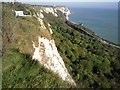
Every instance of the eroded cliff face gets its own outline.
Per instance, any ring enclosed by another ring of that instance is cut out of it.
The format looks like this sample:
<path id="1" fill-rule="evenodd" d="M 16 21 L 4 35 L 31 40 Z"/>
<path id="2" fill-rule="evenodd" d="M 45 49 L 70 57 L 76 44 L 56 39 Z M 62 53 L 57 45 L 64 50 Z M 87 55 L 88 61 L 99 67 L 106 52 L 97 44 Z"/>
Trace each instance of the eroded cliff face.
<path id="1" fill-rule="evenodd" d="M 59 75 L 63 80 L 68 82 L 73 85 L 76 85 L 74 81 L 68 72 L 68 70 L 66 68 L 63 60 L 58 52 L 57 47 L 56 49 L 55 41 L 53 40 L 49 40 L 46 38 L 40 36 L 39 38 L 38 36 L 38 46 L 35 46 L 35 43 L 33 42 L 34 53 L 32 58 L 35 60 L 38 60 L 40 64 L 44 65 L 45 67 L 54 72 L 54 73 Z"/>
<path id="2" fill-rule="evenodd" d="M 70 11 L 67 7 L 61 6 L 62 7 L 58 6 L 56 7 L 42 7 L 42 10 L 47 13 L 51 13 L 55 16 L 58 17 L 58 13 L 56 12 L 60 11 L 64 14 L 67 20 L 68 20 L 68 16 L 70 13 Z"/>
<path id="3" fill-rule="evenodd" d="M 65 14 L 67 20 L 69 20 L 68 15 L 72 14 L 71 13 L 70 10 L 66 7 L 56 7 L 56 10 L 58 10 Z"/>
<path id="4" fill-rule="evenodd" d="M 63 13 L 63 16 L 65 16 L 63 18 L 65 17 L 67 21 L 68 20 L 68 15 L 71 14 L 70 10 L 67 7 L 64 7 L 64 6 L 50 7 L 50 6 L 45 7 L 45 6 L 41 6 L 38 11 L 36 11 L 37 13 L 32 16 L 36 17 L 40 23 L 40 26 L 42 29 L 45 29 L 45 30 L 48 29 L 50 33 L 50 34 L 53 34 L 53 31 L 52 32 L 51 25 L 48 22 L 47 25 L 45 25 L 45 23 L 44 23 L 44 18 L 46 18 L 44 15 L 46 13 L 46 14 L 49 14 L 49 13 L 52 14 L 53 16 L 58 17 L 59 15 L 58 15 L 59 14 L 58 11 L 60 11 L 61 13 Z M 48 26 L 46 27 L 46 26 Z M 51 17 L 50 17 L 51 18 Z M 47 28 L 48 27 L 48 28 Z"/>
<path id="5" fill-rule="evenodd" d="M 48 39 L 42 36 L 39 36 L 38 39 L 38 46 L 36 46 L 34 41 L 33 40 L 33 45 L 34 51 L 32 59 L 40 61 L 38 62 L 43 65 L 48 69 L 54 72 L 54 73 L 59 75 L 63 80 L 68 82 L 73 85 L 77 85 L 76 84 L 70 75 L 66 67 L 65 66 L 64 62 L 62 58 L 58 52 L 57 48 L 55 44 L 55 41 L 53 40 Z M 40 27 L 45 30 L 49 29 L 47 30 L 51 33 L 49 34 L 54 34 L 51 28 L 51 26 L 47 21 L 47 25 L 45 25 L 44 21 L 45 15 L 44 17 L 44 12 L 46 13 L 50 13 L 54 15 L 56 17 L 58 17 L 58 10 L 62 12 L 65 16 L 67 20 L 68 19 L 67 17 L 70 13 L 69 9 L 65 7 L 41 7 L 39 11 L 38 13 L 37 11 L 37 16 L 35 16 L 38 20 L 40 23 Z"/>

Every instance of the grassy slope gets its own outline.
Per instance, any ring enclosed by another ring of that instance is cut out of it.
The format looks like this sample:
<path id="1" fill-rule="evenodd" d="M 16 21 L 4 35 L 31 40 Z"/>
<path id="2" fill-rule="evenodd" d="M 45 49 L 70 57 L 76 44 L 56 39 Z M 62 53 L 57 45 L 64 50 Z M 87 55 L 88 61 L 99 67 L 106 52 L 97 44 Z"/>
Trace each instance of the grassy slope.
<path id="1" fill-rule="evenodd" d="M 8 4 L 3 4 L 3 45 L 5 50 L 8 44 L 9 44 L 10 47 L 14 47 L 19 48 L 20 51 L 24 53 L 27 53 L 32 54 L 33 50 L 32 52 L 32 40 L 33 40 L 37 43 L 38 36 L 42 35 L 43 36 L 48 38 L 49 40 L 51 37 L 49 33 L 48 30 L 43 30 L 45 29 L 40 28 L 39 21 L 34 17 L 16 17 L 14 11 L 21 7 L 26 7 L 24 5 L 20 4 L 18 4 L 22 6 L 17 7 L 19 6 L 15 4 L 16 5 Z M 25 12 L 26 8 L 24 10 Z"/>
<path id="2" fill-rule="evenodd" d="M 64 82 L 56 75 L 54 74 L 50 71 L 46 69 L 42 66 L 36 61 L 32 60 L 31 59 L 30 55 L 18 53 L 20 52 L 16 49 L 12 49 L 10 50 L 6 53 L 6 54 L 3 59 L 3 88 L 57 88 L 68 87 L 68 85 Z"/>
<path id="3" fill-rule="evenodd" d="M 4 51 L 3 58 L 3 88 L 44 88 L 54 88 L 71 87 L 71 86 L 61 80 L 59 77 L 48 70 L 46 69 L 35 61 L 31 60 L 32 57 L 30 56 L 33 54 L 32 41 L 33 40 L 37 43 L 38 36 L 41 35 L 48 38 L 49 39 L 51 38 L 49 32 L 46 30 L 41 29 L 39 25 L 39 21 L 36 18 L 32 17 L 16 17 L 14 11 L 15 10 L 19 10 L 19 8 L 23 7 L 22 9 L 24 10 L 28 7 L 21 4 L 16 4 L 14 5 L 6 3 L 4 4 L 3 5 L 3 30 L 2 28 L 3 36 L 3 53 Z M 26 7 L 25 9 L 23 8 Z M 32 9 L 27 9 L 30 10 Z"/>

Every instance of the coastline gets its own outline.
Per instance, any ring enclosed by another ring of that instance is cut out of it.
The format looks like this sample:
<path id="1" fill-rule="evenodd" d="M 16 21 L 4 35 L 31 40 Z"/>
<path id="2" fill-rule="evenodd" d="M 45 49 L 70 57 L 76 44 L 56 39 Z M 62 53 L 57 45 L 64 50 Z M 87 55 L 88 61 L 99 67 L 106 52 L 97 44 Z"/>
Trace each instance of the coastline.
<path id="1" fill-rule="evenodd" d="M 96 33 L 101 37 L 113 43 L 120 45 L 120 43 L 118 41 L 118 25 L 117 10 L 115 9 L 105 9 L 105 10 L 102 8 L 81 8 L 77 7 L 79 8 L 70 7 L 69 9 L 73 12 L 70 16 L 69 14 L 69 19 L 72 21 L 76 22 L 78 24 L 83 23 L 85 27 Z"/>
<path id="2" fill-rule="evenodd" d="M 95 34 L 95 36 L 92 35 L 88 32 L 84 30 L 82 31 L 84 31 L 90 36 L 94 38 L 97 38 L 97 40 L 98 40 L 104 44 L 106 44 L 120 49 L 120 45 L 118 45 L 103 38 L 102 38 L 99 36 L 94 32 Z M 75 23 L 70 21 L 70 20 L 68 21 L 74 24 L 79 25 Z M 86 28 L 86 27 L 85 26 L 85 28 Z M 92 30 L 92 32 L 93 32 L 93 31 Z M 98 37 L 99 37 L 100 38 L 98 38 Z"/>
<path id="3" fill-rule="evenodd" d="M 94 32 L 97 37 L 99 37 L 98 40 L 104 44 L 106 44 L 120 49 L 120 45 L 112 42 L 105 39 L 100 36 L 97 36 L 99 35 Z M 68 19 L 67 20 L 72 23 L 76 25 L 80 25 L 78 24 L 77 23 L 70 20 L 69 21 L 69 16 L 71 13 L 72 15 L 71 11 L 72 12 L 71 10 L 69 14 L 68 17 Z M 90 33 L 86 31 L 87 34 L 92 35 Z M 85 25 L 84 28 L 86 28 Z M 69 7 L 68 9 L 70 10 Z M 88 29 L 91 31 L 89 28 Z M 94 38 L 96 38 L 95 36 Z M 92 32 L 93 32 L 93 31 L 92 30 Z"/>

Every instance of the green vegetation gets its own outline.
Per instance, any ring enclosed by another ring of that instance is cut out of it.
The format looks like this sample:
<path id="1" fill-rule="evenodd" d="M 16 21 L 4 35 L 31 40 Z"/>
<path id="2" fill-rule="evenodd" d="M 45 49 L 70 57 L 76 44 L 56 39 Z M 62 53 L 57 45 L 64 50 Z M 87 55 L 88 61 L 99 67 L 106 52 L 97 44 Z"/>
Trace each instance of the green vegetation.
<path id="1" fill-rule="evenodd" d="M 32 44 L 32 40 L 34 40 L 37 45 L 38 40 L 38 36 L 42 35 L 43 36 L 49 39 L 52 38 L 47 30 L 46 31 L 41 28 L 40 29 L 39 21 L 34 17 L 16 17 L 14 11 L 17 7 L 19 3 L 13 5 L 8 3 L 4 3 L 3 6 L 3 20 L 2 18 L 3 26 L 2 30 L 3 34 L 2 36 L 3 42 L 3 78 L 2 76 L 3 80 L 2 87 L 5 88 L 60 88 L 71 87 L 71 86 L 59 78 L 58 75 L 56 75 L 47 69 L 45 68 L 36 61 L 34 60 L 32 60 L 33 50 Z M 26 5 L 22 5 L 23 8 Z M 27 10 L 31 10 L 33 9 L 29 9 Z"/>
<path id="2" fill-rule="evenodd" d="M 58 77 L 58 76 L 54 74 L 50 71 L 45 68 L 36 61 L 35 60 L 31 60 L 31 56 L 28 54 L 23 54 L 19 53 L 19 50 L 17 49 L 11 48 L 13 49 L 8 50 L 6 54 L 3 59 L 3 80 L 4 80 L 2 85 L 4 85 L 1 87 L 6 88 L 57 88 L 55 87 L 60 88 L 64 88 L 69 86 L 70 88 L 70 85 L 69 85 Z"/>
<path id="3" fill-rule="evenodd" d="M 91 33 L 92 37 L 84 33 L 80 33 L 79 29 L 81 29 L 81 26 L 77 26 L 77 29 L 69 27 L 69 26 L 64 23 L 61 23 L 61 21 L 57 20 L 57 24 L 55 21 L 53 23 L 52 20 L 48 22 L 51 22 L 53 31 L 54 32 L 53 36 L 56 42 L 57 46 L 58 49 L 63 58 L 66 65 L 66 66 L 76 82 L 77 82 L 78 86 L 81 85 L 84 87 L 105 88 L 109 88 L 120 87 L 120 81 L 119 83 L 120 76 L 120 72 L 119 74 L 120 68 L 120 61 L 118 60 L 119 56 L 118 54 L 120 50 L 111 46 L 103 44 L 99 41 L 98 42 L 97 38 L 94 34 L 94 33 L 87 30 L 87 32 Z M 96 38 L 92 38 L 95 37 L 96 37 Z"/>
<path id="4" fill-rule="evenodd" d="M 90 88 L 88 87 L 97 88 L 111 88 L 120 87 L 120 62 L 118 59 L 120 58 L 119 53 L 120 53 L 120 49 L 107 45 L 104 44 L 97 40 L 98 36 L 97 36 L 92 32 L 84 27 L 80 25 L 73 24 L 69 22 L 66 24 L 65 20 L 62 13 L 58 11 L 59 17 L 56 17 L 51 14 L 43 13 L 45 17 L 44 22 L 45 24 L 50 23 L 53 31 L 53 35 L 52 36 L 50 35 L 48 30 L 44 30 L 40 28 L 39 21 L 34 17 L 15 17 L 14 10 L 22 10 L 31 15 L 36 14 L 37 11 L 39 11 L 40 6 L 34 6 L 21 4 L 17 3 L 13 5 L 13 4 L 4 3 L 3 6 L 3 26 L 2 30 L 3 34 L 3 80 L 4 80 L 3 84 L 3 88 L 37 88 L 54 88 L 71 87 L 70 85 L 65 82 L 62 81 L 58 76 L 54 74 L 50 71 L 46 69 L 36 61 L 30 59 L 33 53 L 32 42 L 33 39 L 37 44 L 37 36 L 41 35 L 49 39 L 54 38 L 59 52 L 62 57 L 69 72 L 77 84 L 76 88 L 77 87 L 84 88 Z M 86 32 L 90 33 L 93 37 L 92 37 L 84 33 Z M 33 11 L 33 7 L 35 8 Z M 81 33 L 81 29 L 83 30 Z"/>
<path id="5" fill-rule="evenodd" d="M 3 34 L 3 52 L 4 52 L 10 47 L 19 48 L 20 51 L 27 54 L 31 54 L 32 56 L 33 50 L 32 45 L 32 41 L 38 42 L 38 36 L 42 35 L 43 36 L 49 39 L 51 38 L 50 34 L 48 33 L 50 32 L 41 28 L 40 27 L 39 21 L 34 17 L 17 17 L 16 18 L 15 13 L 14 11 L 18 8 L 20 7 L 16 7 L 19 5 L 17 4 L 12 5 L 7 3 L 4 4 L 3 5 L 3 19 L 2 23 L 3 21 L 3 26 L 2 30 Z M 22 7 L 26 6 L 21 4 L 19 4 L 23 6 Z M 27 10 L 32 10 L 29 6 L 30 9 Z"/>

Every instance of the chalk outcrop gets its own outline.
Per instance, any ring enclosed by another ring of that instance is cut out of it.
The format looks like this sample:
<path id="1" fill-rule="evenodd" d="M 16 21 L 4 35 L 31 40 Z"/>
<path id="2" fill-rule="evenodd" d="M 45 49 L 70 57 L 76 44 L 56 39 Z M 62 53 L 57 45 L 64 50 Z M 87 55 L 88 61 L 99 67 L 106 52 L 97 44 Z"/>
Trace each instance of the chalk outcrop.
<path id="1" fill-rule="evenodd" d="M 58 6 L 60 7 L 56 6 L 58 7 L 41 7 L 38 13 L 37 12 L 37 17 L 36 15 L 32 15 L 38 18 L 37 19 L 39 20 L 41 28 L 46 29 L 47 29 L 44 23 L 44 19 L 43 21 L 44 17 L 44 13 L 43 15 L 44 11 L 46 13 L 50 13 L 54 15 L 56 17 L 58 17 L 58 11 L 62 12 L 65 16 L 68 21 L 68 15 L 70 14 L 70 10 L 66 7 L 60 6 L 62 7 Z M 50 33 L 53 34 L 52 30 L 53 29 L 49 28 Z M 47 26 L 50 27 L 50 25 Z"/>
<path id="2" fill-rule="evenodd" d="M 68 72 L 65 66 L 64 62 L 61 57 L 57 50 L 54 40 L 48 40 L 48 39 L 43 37 L 39 37 L 38 40 L 38 44 L 39 42 L 38 46 L 35 46 L 35 43 L 33 42 L 34 53 L 32 58 L 35 60 L 38 60 L 40 64 L 44 65 L 47 69 L 48 69 L 59 75 L 63 80 L 68 82 L 73 85 L 77 85 L 76 84 Z"/>
<path id="3" fill-rule="evenodd" d="M 69 15 L 71 14 L 70 10 L 66 7 L 56 7 L 55 10 L 57 11 L 58 10 L 65 14 L 67 21 L 69 19 L 68 16 Z"/>
<path id="4" fill-rule="evenodd" d="M 50 27 L 52 26 L 48 23 L 49 30 L 52 35 L 53 33 L 53 32 L 51 28 Z"/>
<path id="5" fill-rule="evenodd" d="M 58 16 L 57 13 L 53 7 L 42 7 L 43 11 L 47 13 L 50 13 L 57 17 Z"/>
<path id="6" fill-rule="evenodd" d="M 40 26 L 45 29 L 46 29 L 45 25 L 43 20 L 44 16 L 42 13 L 42 12 L 38 13 L 37 12 L 38 19 L 40 23 Z"/>
<path id="7" fill-rule="evenodd" d="M 67 20 L 68 20 L 68 15 L 70 14 L 70 10 L 66 7 L 62 6 L 57 6 L 59 7 L 42 7 L 43 11 L 47 13 L 50 13 L 57 17 L 58 17 L 58 16 L 57 12 L 60 11 L 64 14 Z"/>
<path id="8" fill-rule="evenodd" d="M 76 84 L 68 72 L 67 68 L 65 66 L 64 62 L 62 58 L 58 52 L 57 48 L 55 44 L 55 41 L 53 40 L 48 40 L 47 38 L 43 37 L 39 36 L 41 37 L 38 37 L 38 45 L 37 47 L 33 41 L 33 45 L 34 51 L 32 59 L 37 60 L 38 60 L 40 64 L 45 65 L 43 66 L 50 70 L 54 72 L 54 73 L 59 75 L 63 80 L 68 82 L 73 85 L 77 85 Z M 53 32 L 51 28 L 51 26 L 48 22 L 47 25 L 46 24 L 45 26 L 43 19 L 44 21 L 45 15 L 44 17 L 44 12 L 46 13 L 50 13 L 57 17 L 58 17 L 58 10 L 62 12 L 66 17 L 67 20 L 69 18 L 67 17 L 70 13 L 69 9 L 65 7 L 41 7 L 38 13 L 36 14 L 38 15 L 33 15 L 39 20 L 41 28 L 45 29 L 48 29 L 51 35 L 52 33 L 53 35 Z M 46 26 L 47 26 L 47 28 L 45 27 Z"/>

